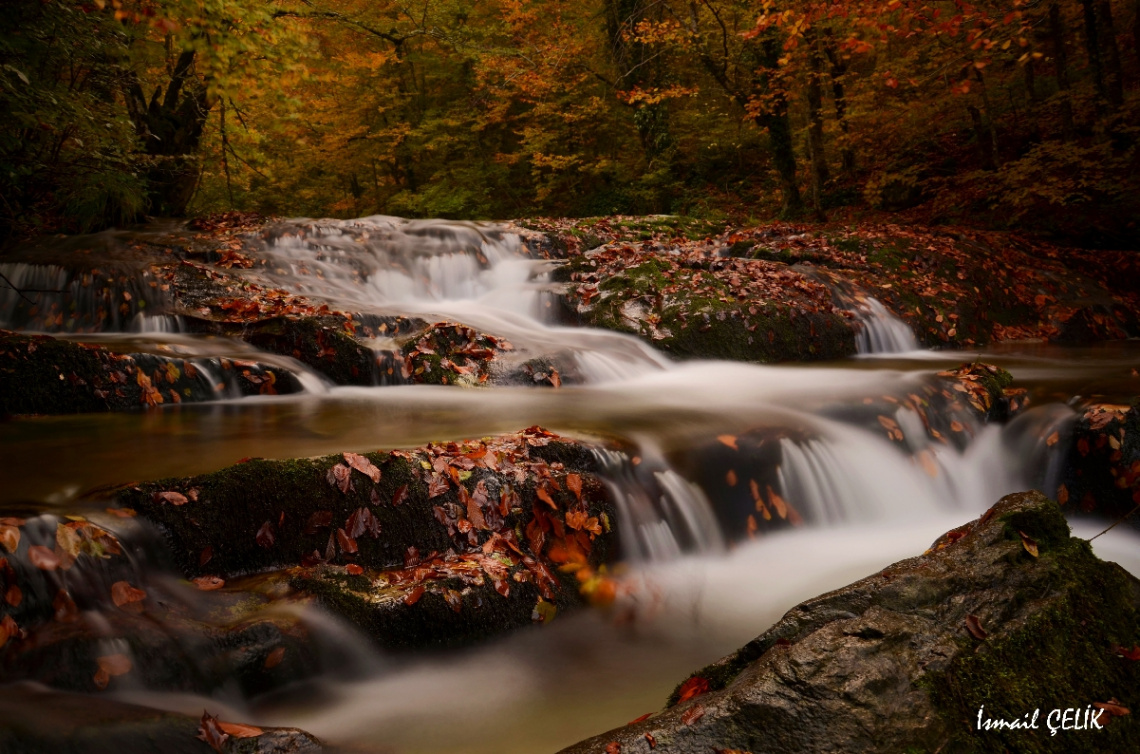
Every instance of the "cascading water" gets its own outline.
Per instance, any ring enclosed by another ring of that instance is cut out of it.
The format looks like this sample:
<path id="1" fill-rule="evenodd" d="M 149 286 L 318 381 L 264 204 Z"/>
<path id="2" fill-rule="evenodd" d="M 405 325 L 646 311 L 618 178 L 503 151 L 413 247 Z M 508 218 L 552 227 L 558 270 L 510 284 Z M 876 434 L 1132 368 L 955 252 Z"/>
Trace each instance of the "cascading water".
<path id="1" fill-rule="evenodd" d="M 0 289 L 0 326 L 65 333 L 102 332 L 72 337 L 135 353 L 190 356 L 204 386 L 222 387 L 214 404 L 135 414 L 1 422 L 0 506 L 73 512 L 76 491 L 108 483 L 210 472 L 250 457 L 285 458 L 418 445 L 430 441 L 481 436 L 536 425 L 597 442 L 602 476 L 618 505 L 624 593 L 611 616 L 587 611 L 473 650 L 395 658 L 377 653 L 357 632 L 314 608 L 281 603 L 251 614 L 269 623 L 304 624 L 318 674 L 309 682 L 267 697 L 231 678 L 210 697 L 158 693 L 145 683 L 121 693 L 121 699 L 200 714 L 203 707 L 256 723 L 298 725 L 335 742 L 370 747 L 378 741 L 406 752 L 546 752 L 657 708 L 676 680 L 755 636 L 797 602 L 923 550 L 935 536 L 970 519 L 1007 491 L 1055 485 L 1072 410 L 1058 401 L 1028 410 L 1005 426 L 955 418 L 952 431 L 920 412 L 912 396 L 958 358 L 918 353 L 914 336 L 876 300 L 867 299 L 859 352 L 905 354 L 889 363 L 873 359 L 814 366 L 671 361 L 641 341 L 623 334 L 556 325 L 549 262 L 531 258 L 510 227 L 376 217 L 353 221 L 292 221 L 271 226 L 256 253 L 267 262 L 239 273 L 260 284 L 306 294 L 367 322 L 390 315 L 458 322 L 512 341 L 521 360 L 540 356 L 571 365 L 578 379 L 558 389 L 511 386 L 472 389 L 453 386 L 333 387 L 297 362 L 233 340 L 190 333 L 185 321 L 165 315 L 161 286 L 117 273 L 90 282 L 59 267 L 0 266 L 18 286 L 52 291 L 29 294 L 34 304 Z M 145 555 L 126 578 L 171 603 L 171 623 L 230 626 L 204 607 L 208 601 L 166 570 L 153 548 L 124 533 L 123 545 Z M 254 360 L 290 371 L 305 383 L 305 393 L 238 400 L 224 361 Z M 91 600 L 84 615 L 99 632 L 99 652 L 150 662 L 116 631 L 116 607 Z M 1047 380 L 1074 368 L 1063 361 L 1036 361 L 1031 370 L 1015 361 L 1014 377 Z M 209 647 L 169 627 L 157 626 L 187 659 Z M 751 542 L 748 521 L 766 515 L 788 524 Z M 1118 553 L 1140 548 L 1120 529 L 1094 543 Z M 378 352 L 399 346 L 391 334 L 368 341 Z M 204 655 L 185 672 L 205 674 L 213 661 Z M 63 518 L 44 519 L 42 542 Z M 43 458 L 67 459 L 43 473 Z"/>
<path id="2" fill-rule="evenodd" d="M 861 328 L 856 337 L 857 352 L 862 355 L 902 353 L 918 350 L 919 346 L 914 334 L 906 324 L 886 309 L 880 301 L 872 297 L 867 297 L 858 311 Z"/>

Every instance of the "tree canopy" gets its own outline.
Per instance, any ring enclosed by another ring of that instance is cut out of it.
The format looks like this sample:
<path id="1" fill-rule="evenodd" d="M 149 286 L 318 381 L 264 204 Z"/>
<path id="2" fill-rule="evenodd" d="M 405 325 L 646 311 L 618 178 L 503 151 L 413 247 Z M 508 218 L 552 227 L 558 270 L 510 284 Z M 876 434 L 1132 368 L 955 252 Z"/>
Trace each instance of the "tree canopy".
<path id="1" fill-rule="evenodd" d="M 239 209 L 277 214 L 352 216 L 377 213 L 472 218 L 629 213 L 680 213 L 732 217 L 825 216 L 884 211 L 933 222 L 1022 227 L 1089 244 L 1133 245 L 1137 237 L 1140 0 L 952 0 L 922 3 L 893 0 L 191 0 L 13 0 L 0 19 L 0 231 L 6 238 L 47 230 L 85 231 L 157 216 Z"/>

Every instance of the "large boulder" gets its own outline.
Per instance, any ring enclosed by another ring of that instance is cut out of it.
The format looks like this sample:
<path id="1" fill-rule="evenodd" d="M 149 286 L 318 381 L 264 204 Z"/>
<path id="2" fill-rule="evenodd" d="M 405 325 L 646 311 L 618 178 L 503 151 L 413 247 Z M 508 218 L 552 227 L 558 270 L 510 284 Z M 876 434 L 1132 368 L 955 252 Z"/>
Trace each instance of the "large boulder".
<path id="1" fill-rule="evenodd" d="M 677 688 L 664 712 L 570 747 L 563 754 L 631 752 L 798 752 L 1133 751 L 1139 733 L 1127 710 L 1140 702 L 1140 615 L 1140 583 L 1119 566 L 1096 559 L 1086 541 L 1072 537 L 1059 507 L 1038 492 L 1009 495 L 978 519 L 939 538 L 924 555 L 896 563 L 881 572 L 793 608 L 776 625 L 733 654 L 695 673 Z"/>

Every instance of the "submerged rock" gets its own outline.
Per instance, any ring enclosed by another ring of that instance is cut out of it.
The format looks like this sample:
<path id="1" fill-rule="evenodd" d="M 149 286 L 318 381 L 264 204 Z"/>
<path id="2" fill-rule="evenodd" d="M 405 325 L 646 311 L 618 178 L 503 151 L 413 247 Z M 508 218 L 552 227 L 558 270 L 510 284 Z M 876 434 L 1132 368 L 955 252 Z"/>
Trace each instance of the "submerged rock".
<path id="1" fill-rule="evenodd" d="M 201 754 L 210 750 L 202 732 L 208 724 L 195 717 L 143 707 L 109 699 L 50 691 L 40 686 L 18 684 L 0 687 L 0 750 L 8 754 L 124 754 Z M 227 754 L 333 754 L 337 751 L 306 732 L 290 728 L 261 728 L 215 719 L 213 723 L 221 733 L 215 739 Z"/>
<path id="2" fill-rule="evenodd" d="M 1038 492 L 1008 495 L 978 519 L 939 538 L 924 555 L 894 564 L 875 575 L 792 608 L 776 625 L 733 654 L 695 673 L 675 691 L 664 712 L 565 749 L 564 754 L 667 751 L 682 754 L 716 752 L 955 752 L 978 751 L 1092 752 L 1132 750 L 1139 734 L 1128 710 L 1140 702 L 1140 650 L 1130 649 L 1140 638 L 1140 582 L 1115 564 L 1097 560 L 1087 542 L 1072 537 L 1059 507 Z M 993 720 L 1018 721 L 1016 729 L 985 722 Z M 1081 729 L 1073 730 L 1073 713 L 1064 710 L 1078 710 Z"/>

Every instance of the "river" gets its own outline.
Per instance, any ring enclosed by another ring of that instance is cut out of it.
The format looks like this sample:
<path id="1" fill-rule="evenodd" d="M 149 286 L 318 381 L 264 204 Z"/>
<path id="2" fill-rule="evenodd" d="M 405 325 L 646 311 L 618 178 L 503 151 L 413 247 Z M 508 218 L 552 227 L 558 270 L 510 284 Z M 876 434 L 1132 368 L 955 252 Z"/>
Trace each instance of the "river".
<path id="1" fill-rule="evenodd" d="M 196 714 L 203 708 L 256 724 L 298 726 L 330 741 L 381 752 L 548 752 L 660 708 L 672 687 L 690 672 L 752 639 L 798 602 L 921 552 L 936 536 L 976 516 L 1005 493 L 1038 487 L 1052 493 L 1063 444 L 1044 441 L 1055 429 L 1063 436 L 1082 400 L 1125 401 L 1137 392 L 1129 371 L 1140 365 L 1140 344 L 1126 341 L 1069 349 L 1024 341 L 970 354 L 918 350 L 905 326 L 874 301 L 867 306 L 860 356 L 837 362 L 766 365 L 707 361 L 674 362 L 631 336 L 561 324 L 548 261 L 528 258 L 514 235 L 486 225 L 370 218 L 360 220 L 280 223 L 256 251 L 268 263 L 243 273 L 258 284 L 297 291 L 359 316 L 399 314 L 462 322 L 511 341 L 519 357 L 554 356 L 573 365 L 574 379 L 556 390 L 528 386 L 464 387 L 419 385 L 335 386 L 295 361 L 258 353 L 243 342 L 184 333 L 178 318 L 160 315 L 122 316 L 96 333 L 55 333 L 128 351 L 261 359 L 294 369 L 305 389 L 294 395 L 235 398 L 129 413 L 19 418 L 0 423 L 0 514 L 83 512 L 80 494 L 99 485 L 213 471 L 248 457 L 282 458 L 397 448 L 542 426 L 559 434 L 633 447 L 639 466 L 612 459 L 608 482 L 621 503 L 624 595 L 608 610 L 588 610 L 466 650 L 389 657 L 333 618 L 309 608 L 305 620 L 330 648 L 327 668 L 316 679 L 254 699 L 226 690 L 209 699 L 128 687 L 115 693 L 124 700 Z M 935 444 L 913 426 L 920 420 L 898 402 L 893 417 L 908 438 L 898 444 L 854 418 L 869 396 L 903 397 L 941 370 L 975 359 L 1005 367 L 1028 392 L 1032 406 L 1005 425 L 970 424 L 955 443 Z M 734 504 L 709 474 L 718 440 L 767 429 L 784 431 L 780 467 L 740 471 L 769 474 L 785 500 L 813 523 L 751 540 L 728 511 Z M 1096 540 L 1096 552 L 1140 574 L 1140 542 L 1127 526 Z M 8 264 L 0 268 L 12 280 L 68 288 L 68 273 Z M 21 327 L 11 292 L 0 294 L 0 326 Z M 97 244 L 127 244 L 130 234 L 102 234 Z M 1086 536 L 1104 526 L 1090 520 L 1076 526 Z"/>

